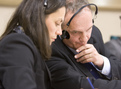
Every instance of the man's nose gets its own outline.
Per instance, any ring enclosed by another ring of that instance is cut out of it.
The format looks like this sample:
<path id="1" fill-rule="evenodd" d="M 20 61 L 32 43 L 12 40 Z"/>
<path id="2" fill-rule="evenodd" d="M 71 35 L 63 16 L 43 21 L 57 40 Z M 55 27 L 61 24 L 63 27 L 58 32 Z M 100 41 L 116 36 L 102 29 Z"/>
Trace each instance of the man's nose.
<path id="1" fill-rule="evenodd" d="M 80 35 L 80 41 L 84 43 L 82 44 L 86 44 L 87 40 L 87 35 L 88 34 L 84 33 Z"/>

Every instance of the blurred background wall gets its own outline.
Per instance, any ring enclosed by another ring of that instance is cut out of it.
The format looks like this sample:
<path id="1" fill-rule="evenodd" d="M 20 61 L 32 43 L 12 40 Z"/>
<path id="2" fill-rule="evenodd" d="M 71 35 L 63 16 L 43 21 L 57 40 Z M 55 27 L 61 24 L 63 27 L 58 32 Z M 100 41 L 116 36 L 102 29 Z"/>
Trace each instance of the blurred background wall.
<path id="1" fill-rule="evenodd" d="M 0 6 L 0 34 L 1 36 L 4 31 L 6 27 L 8 21 L 12 15 L 15 10 L 15 7 L 12 7 Z"/>
<path id="2" fill-rule="evenodd" d="M 104 42 L 106 42 L 110 40 L 110 36 L 121 36 L 121 31 L 120 24 L 121 26 L 119 16 L 121 15 L 121 11 L 99 11 L 99 12 L 95 21 L 95 25 L 99 28 L 102 33 Z"/>
<path id="3" fill-rule="evenodd" d="M 120 29 L 121 23 L 119 22 L 121 22 L 119 18 L 120 15 L 121 17 L 121 0 L 89 0 L 89 2 L 94 3 L 99 7 L 99 9 L 97 17 L 95 20 L 95 25 L 99 28 L 102 33 L 104 42 L 106 42 L 110 40 L 110 36 L 121 36 L 121 27 Z M 0 35 L 4 32 L 5 28 L 10 17 L 11 17 L 17 6 L 20 2 L 22 0 L 0 0 Z M 14 2 L 17 1 L 19 2 Z M 7 6 L 6 4 L 7 1 Z"/>
<path id="4" fill-rule="evenodd" d="M 105 42 L 106 42 L 110 40 L 110 36 L 121 36 L 121 19 L 119 18 L 121 15 L 121 0 L 87 0 L 91 3 L 95 3 L 98 7 L 98 13 L 97 17 L 95 21 L 95 25 L 99 28 L 102 33 L 104 41 Z"/>

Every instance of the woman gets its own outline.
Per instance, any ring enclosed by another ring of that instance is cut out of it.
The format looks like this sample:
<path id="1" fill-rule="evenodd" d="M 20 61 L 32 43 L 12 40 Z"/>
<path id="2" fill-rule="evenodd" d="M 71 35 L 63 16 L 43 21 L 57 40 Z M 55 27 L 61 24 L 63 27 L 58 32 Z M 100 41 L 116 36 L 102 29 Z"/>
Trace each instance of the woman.
<path id="1" fill-rule="evenodd" d="M 23 1 L 18 8 L 11 19 L 4 33 L 1 37 L 0 40 L 0 79 L 1 83 L 0 84 L 2 89 L 52 89 L 50 82 L 51 81 L 50 76 L 50 74 L 46 66 L 45 61 L 49 59 L 51 54 L 51 50 L 50 45 L 56 38 L 57 35 L 61 35 L 62 34 L 61 29 L 61 25 L 64 19 L 65 11 L 65 0 L 23 0 Z"/>

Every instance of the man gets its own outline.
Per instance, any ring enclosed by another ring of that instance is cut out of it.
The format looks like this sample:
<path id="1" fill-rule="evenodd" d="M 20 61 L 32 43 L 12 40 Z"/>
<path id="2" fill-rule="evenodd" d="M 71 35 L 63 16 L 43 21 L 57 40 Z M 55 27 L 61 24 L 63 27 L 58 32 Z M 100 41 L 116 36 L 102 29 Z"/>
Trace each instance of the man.
<path id="1" fill-rule="evenodd" d="M 117 69 L 121 67 L 118 63 L 116 64 L 120 66 L 113 65 L 115 61 L 111 59 L 114 59 L 113 56 L 109 55 L 109 53 L 105 51 L 104 45 L 100 31 L 94 26 L 93 27 L 92 15 L 91 11 L 90 6 L 87 6 L 83 8 L 73 17 L 73 16 L 79 9 L 85 5 L 90 4 L 85 0 L 70 0 L 72 1 L 67 1 L 67 12 L 65 16 L 65 20 L 62 27 L 64 31 L 65 30 L 66 30 L 63 34 L 67 34 L 66 33 L 67 30 L 68 33 L 66 39 L 64 37 L 58 36 L 57 40 L 52 44 L 52 56 L 50 60 L 46 62 L 49 68 L 52 75 L 52 86 L 56 89 L 79 89 L 81 88 L 86 89 L 90 89 L 94 87 L 100 89 L 108 89 L 106 88 L 115 89 L 119 89 L 120 86 L 121 88 L 121 81 L 116 81 L 113 79 L 121 79 L 120 76 L 121 73 L 117 71 L 119 70 Z M 72 18 L 71 23 L 70 21 L 69 25 L 67 24 L 70 20 Z M 112 78 L 113 81 L 109 82 Z M 90 70 L 89 67 L 93 67 Z M 111 61 L 108 60 L 109 57 Z"/>

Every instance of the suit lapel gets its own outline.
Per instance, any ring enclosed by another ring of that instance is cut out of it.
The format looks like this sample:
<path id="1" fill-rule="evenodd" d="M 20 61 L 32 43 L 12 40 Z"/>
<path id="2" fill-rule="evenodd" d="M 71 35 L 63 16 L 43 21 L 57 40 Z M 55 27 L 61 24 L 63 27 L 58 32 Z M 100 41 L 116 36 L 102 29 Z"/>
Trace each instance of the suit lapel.
<path id="1" fill-rule="evenodd" d="M 54 43 L 59 46 L 59 48 L 62 54 L 63 53 L 65 55 L 66 55 L 70 58 L 66 59 L 64 59 L 68 61 L 71 66 L 73 66 L 73 67 L 75 70 L 80 72 L 80 73 L 85 75 L 86 73 L 86 76 L 92 76 L 90 72 L 89 73 L 88 69 L 83 66 L 84 65 L 78 62 L 76 62 L 76 59 L 74 57 L 75 54 L 65 45 L 59 37 L 58 37 Z"/>
<path id="2" fill-rule="evenodd" d="M 95 35 L 92 34 L 91 38 L 89 39 L 88 44 L 92 44 L 96 49 L 98 51 L 99 51 L 99 47 L 97 41 L 98 40 L 95 36 Z"/>

